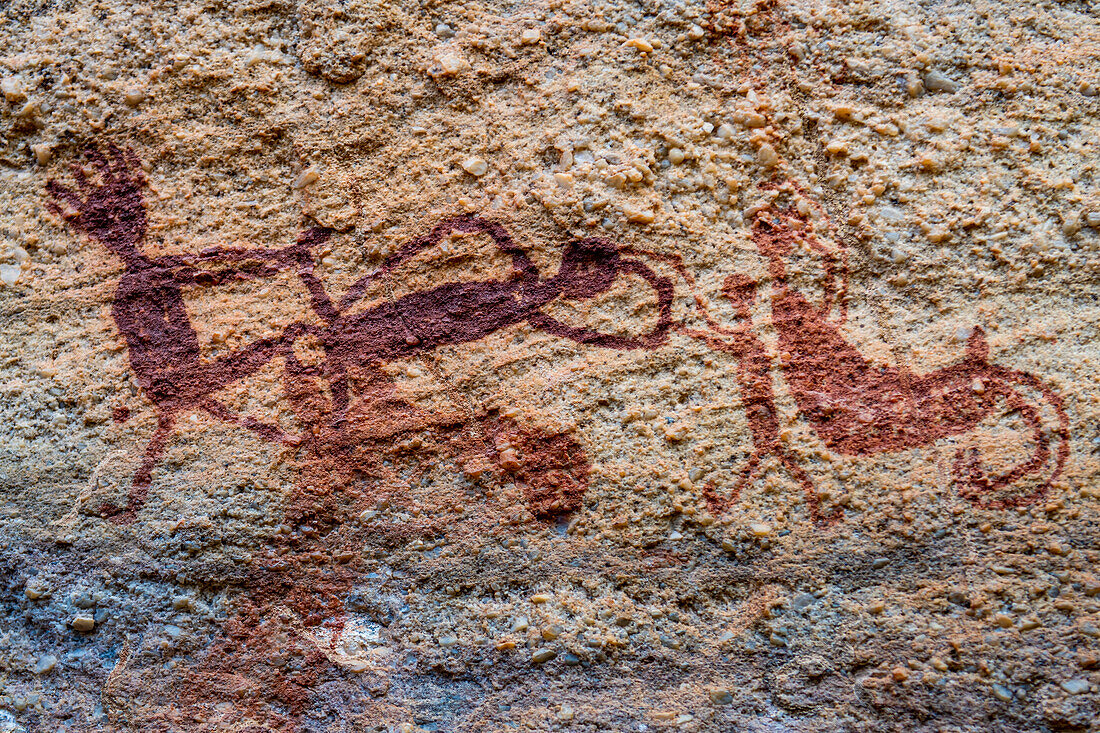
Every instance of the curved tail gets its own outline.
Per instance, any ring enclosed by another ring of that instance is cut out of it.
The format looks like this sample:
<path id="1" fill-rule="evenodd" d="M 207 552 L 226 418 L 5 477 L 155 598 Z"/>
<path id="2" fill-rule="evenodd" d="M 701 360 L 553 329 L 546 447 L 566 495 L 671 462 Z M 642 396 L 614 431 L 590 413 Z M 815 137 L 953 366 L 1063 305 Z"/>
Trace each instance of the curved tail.
<path id="1" fill-rule="evenodd" d="M 1003 509 L 1029 505 L 1043 498 L 1054 480 L 1061 475 L 1069 454 L 1069 440 L 1068 419 L 1062 398 L 1046 384 L 1029 373 L 1005 368 L 990 366 L 986 373 L 1000 381 L 1001 391 L 1012 409 L 1020 413 L 1032 430 L 1036 446 L 1030 457 L 1003 473 L 991 476 L 983 469 L 977 448 L 959 449 L 956 453 L 953 469 L 954 476 L 962 485 L 959 494 L 979 507 Z M 1053 453 L 1053 471 L 1033 492 L 1017 496 L 984 501 L 983 497 L 990 492 L 1006 487 L 1023 477 L 1039 473 L 1050 461 Z M 1054 431 L 1045 431 L 1039 407 L 1026 401 L 1015 387 L 1025 386 L 1040 394 L 1058 416 L 1058 428 Z M 1058 442 L 1057 449 L 1051 450 L 1052 437 Z"/>

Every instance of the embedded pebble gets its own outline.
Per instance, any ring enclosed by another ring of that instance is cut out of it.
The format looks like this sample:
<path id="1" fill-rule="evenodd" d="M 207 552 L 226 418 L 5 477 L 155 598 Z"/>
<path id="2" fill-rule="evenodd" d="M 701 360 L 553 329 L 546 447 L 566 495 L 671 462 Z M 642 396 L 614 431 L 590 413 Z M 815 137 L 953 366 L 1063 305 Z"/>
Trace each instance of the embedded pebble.
<path id="1" fill-rule="evenodd" d="M 438 77 L 453 77 L 470 68 L 470 64 L 463 55 L 457 52 L 449 52 L 441 55 L 436 59 L 436 66 L 429 70 L 429 74 Z"/>
<path id="2" fill-rule="evenodd" d="M 765 143 L 757 151 L 757 159 L 764 167 L 773 167 L 777 165 L 779 161 L 779 157 L 775 149 L 772 145 Z"/>
<path id="3" fill-rule="evenodd" d="M 476 177 L 484 176 L 488 171 L 488 163 L 482 158 L 474 156 L 463 159 L 462 167 L 466 172 Z"/>
<path id="4" fill-rule="evenodd" d="M 301 172 L 295 179 L 292 184 L 292 188 L 297 189 L 302 189 L 309 186 L 319 180 L 320 174 L 316 169 L 311 167 Z"/>
<path id="5" fill-rule="evenodd" d="M 20 279 L 23 271 L 18 266 L 6 265 L 0 265 L 0 280 L 4 285 L 11 286 L 15 285 Z"/>
<path id="6" fill-rule="evenodd" d="M 707 690 L 710 701 L 717 705 L 727 705 L 733 702 L 733 697 L 731 693 L 728 689 L 716 688 L 711 688 Z"/>
<path id="7" fill-rule="evenodd" d="M 10 103 L 15 103 L 20 102 L 26 99 L 26 94 L 24 91 L 22 83 L 17 79 L 13 77 L 6 77 L 0 81 L 0 92 L 2 92 L 6 100 Z"/>
<path id="8" fill-rule="evenodd" d="M 53 157 L 53 145 L 49 143 L 38 143 L 32 145 L 31 148 L 39 165 L 44 166 L 49 165 Z"/>
<path id="9" fill-rule="evenodd" d="M 926 90 L 952 93 L 957 92 L 961 85 L 952 80 L 940 72 L 933 70 L 926 73 L 923 77 L 923 85 Z"/>
<path id="10" fill-rule="evenodd" d="M 58 657 L 48 654 L 39 657 L 36 662 L 33 669 L 34 673 L 38 675 L 42 675 L 52 671 L 58 662 Z"/>
<path id="11" fill-rule="evenodd" d="M 1076 695 L 1088 693 L 1091 687 L 1088 680 L 1083 678 L 1073 678 L 1060 683 L 1061 688 L 1070 694 Z"/>
<path id="12" fill-rule="evenodd" d="M 74 630 L 85 632 L 93 630 L 95 626 L 95 620 L 91 615 L 81 614 L 77 614 L 71 619 L 70 624 Z"/>
<path id="13" fill-rule="evenodd" d="M 749 528 L 754 537 L 767 537 L 772 531 L 772 527 L 765 523 L 752 523 Z"/>

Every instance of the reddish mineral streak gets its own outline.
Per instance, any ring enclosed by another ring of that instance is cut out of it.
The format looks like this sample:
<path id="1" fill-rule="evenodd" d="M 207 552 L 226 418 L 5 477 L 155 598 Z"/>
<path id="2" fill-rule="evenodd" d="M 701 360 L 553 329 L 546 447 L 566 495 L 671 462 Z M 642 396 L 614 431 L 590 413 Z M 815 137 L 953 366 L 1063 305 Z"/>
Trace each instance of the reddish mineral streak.
<path id="1" fill-rule="evenodd" d="M 332 302 L 314 272 L 310 249 L 327 240 L 331 232 L 317 227 L 301 233 L 296 244 L 281 250 L 208 249 L 197 260 L 240 262 L 240 266 L 219 270 L 200 269 L 189 256 L 147 257 L 138 250 L 148 227 L 140 186 L 143 179 L 135 154 L 110 145 L 108 157 L 93 149 L 85 153 L 102 178 L 98 186 L 90 182 L 81 166 L 71 167 L 78 192 L 51 179 L 47 184 L 52 212 L 71 219 L 76 228 L 120 257 L 126 268 L 117 288 L 112 315 L 129 348 L 130 363 L 143 390 L 158 410 L 158 424 L 133 479 L 127 507 L 104 505 L 101 511 L 119 523 L 132 522 L 148 497 L 153 469 L 165 450 L 180 412 L 198 410 L 253 431 L 266 440 L 295 446 L 301 441 L 276 427 L 234 414 L 210 395 L 256 372 L 277 355 L 286 354 L 296 338 L 310 332 L 320 340 L 327 354 L 321 373 L 332 390 L 335 421 L 344 421 L 350 401 L 349 373 L 446 345 L 470 342 L 524 321 L 547 332 L 585 344 L 614 349 L 653 349 L 665 341 L 671 322 L 672 284 L 640 261 L 623 258 L 613 245 L 601 239 L 577 239 L 566 246 L 558 273 L 546 280 L 501 225 L 470 215 L 447 219 L 391 256 L 379 270 L 356 281 L 338 304 Z M 202 362 L 198 339 L 184 306 L 181 288 L 190 285 L 215 285 L 233 278 L 250 278 L 268 275 L 294 265 L 324 325 L 293 323 L 276 338 L 260 339 L 241 350 L 210 362 Z M 513 277 L 507 281 L 448 282 L 357 313 L 346 312 L 364 295 L 370 283 L 450 233 L 486 233 L 513 261 Z M 539 310 L 558 298 L 589 299 L 607 291 L 622 274 L 635 274 L 646 280 L 658 295 L 659 320 L 651 334 L 636 338 L 602 333 L 562 323 Z"/>

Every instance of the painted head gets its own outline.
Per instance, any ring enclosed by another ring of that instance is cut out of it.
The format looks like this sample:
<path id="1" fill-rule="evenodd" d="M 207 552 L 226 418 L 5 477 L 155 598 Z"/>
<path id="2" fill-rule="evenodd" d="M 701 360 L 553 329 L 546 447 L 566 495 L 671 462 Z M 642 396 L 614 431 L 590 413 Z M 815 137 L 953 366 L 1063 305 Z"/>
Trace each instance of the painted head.
<path id="1" fill-rule="evenodd" d="M 589 238 L 571 242 L 566 246 L 559 271 L 553 278 L 559 285 L 561 295 L 567 298 L 581 299 L 592 298 L 610 289 L 622 267 L 622 260 L 619 253 L 613 245 L 601 239 Z"/>
<path id="2" fill-rule="evenodd" d="M 124 151 L 112 144 L 107 146 L 107 155 L 93 148 L 86 150 L 85 155 L 91 165 L 92 171 L 78 165 L 72 165 L 73 177 L 77 184 L 76 191 L 53 180 L 47 181 L 47 189 L 53 199 L 50 203 L 51 210 L 69 220 L 79 230 L 105 246 L 127 263 L 131 264 L 143 258 L 138 246 L 146 235 L 148 223 L 141 188 L 144 182 L 144 174 L 136 157 L 131 150 Z M 89 174 L 99 173 L 99 182 L 91 180 Z"/>
<path id="3" fill-rule="evenodd" d="M 783 213 L 774 208 L 770 207 L 757 213 L 754 218 L 752 225 L 752 238 L 760 253 L 771 260 L 788 257 L 793 248 L 793 242 L 789 228 L 785 224 L 788 217 Z"/>

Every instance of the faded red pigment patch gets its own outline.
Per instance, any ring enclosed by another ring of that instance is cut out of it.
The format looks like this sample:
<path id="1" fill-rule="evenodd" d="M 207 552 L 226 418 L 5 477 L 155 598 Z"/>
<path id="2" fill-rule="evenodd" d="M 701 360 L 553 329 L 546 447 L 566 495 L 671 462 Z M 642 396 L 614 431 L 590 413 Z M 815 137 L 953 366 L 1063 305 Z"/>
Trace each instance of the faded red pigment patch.
<path id="1" fill-rule="evenodd" d="M 442 534 L 461 535 L 465 529 L 434 513 L 457 498 L 446 494 L 428 498 L 435 506 L 415 506 L 424 518 L 400 523 L 364 526 L 350 519 L 364 509 L 382 502 L 410 510 L 414 501 L 407 488 L 441 463 L 484 468 L 485 480 L 521 484 L 525 503 L 540 520 L 568 515 L 582 506 L 590 466 L 582 446 L 569 434 L 526 427 L 492 414 L 479 419 L 457 412 L 431 412 L 399 399 L 382 371 L 360 371 L 355 381 L 356 399 L 337 422 L 332 419 L 337 409 L 324 389 L 320 371 L 301 364 L 290 354 L 285 389 L 299 421 L 309 426 L 300 448 L 301 478 L 285 504 L 284 522 L 267 552 L 254 557 L 251 570 L 237 589 L 236 615 L 224 625 L 222 637 L 206 651 L 199 666 L 189 674 L 183 701 L 192 717 L 201 717 L 216 728 L 252 720 L 280 730 L 298 730 L 318 685 L 344 674 L 326 655 L 309 629 L 323 625 L 335 639 L 346 621 L 346 596 L 360 577 L 363 551 L 388 554 L 414 540 Z M 216 712 L 209 700 L 234 700 L 233 710 Z"/>
<path id="2" fill-rule="evenodd" d="M 284 617 L 271 612 L 265 605 L 243 600 L 238 604 L 236 616 L 225 623 L 221 640 L 207 650 L 200 668 L 189 674 L 179 698 L 190 719 L 206 724 L 202 729 L 213 730 L 247 721 L 254 721 L 275 730 L 291 731 L 300 730 L 300 718 L 308 709 L 315 687 L 334 671 L 326 656 Z M 233 706 L 230 711 L 218 712 L 211 701 L 230 701 Z"/>
<path id="3" fill-rule="evenodd" d="M 591 465 L 583 448 L 570 434 L 523 427 L 504 419 L 488 424 L 488 429 L 496 445 L 496 462 L 522 490 L 525 503 L 533 515 L 542 520 L 554 519 L 567 516 L 580 509 L 589 485 Z"/>

